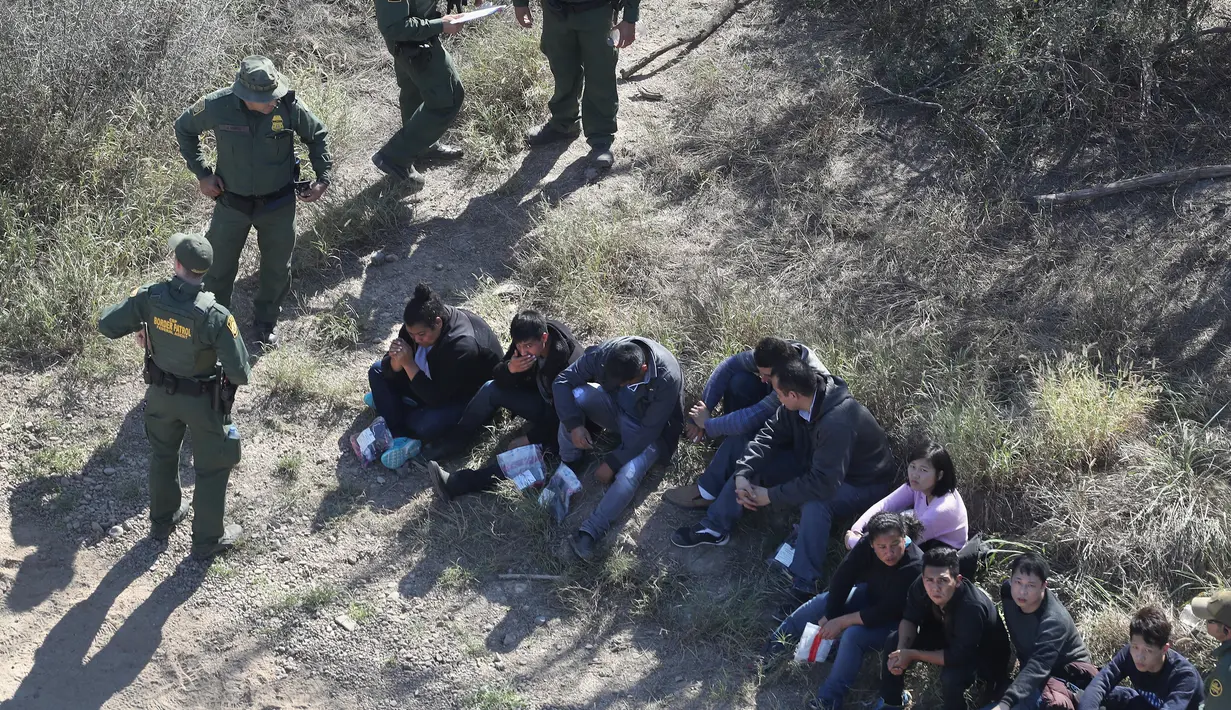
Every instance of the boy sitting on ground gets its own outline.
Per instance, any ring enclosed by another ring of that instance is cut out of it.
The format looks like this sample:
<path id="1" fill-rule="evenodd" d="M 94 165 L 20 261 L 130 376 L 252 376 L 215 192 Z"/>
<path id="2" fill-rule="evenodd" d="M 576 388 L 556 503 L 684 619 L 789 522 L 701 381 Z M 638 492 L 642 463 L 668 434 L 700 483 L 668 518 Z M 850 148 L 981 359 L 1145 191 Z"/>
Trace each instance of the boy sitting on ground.
<path id="1" fill-rule="evenodd" d="M 977 586 L 960 575 L 957 551 L 947 547 L 936 547 L 924 554 L 922 576 L 911 586 L 898 630 L 890 635 L 885 645 L 881 671 L 881 700 L 876 709 L 901 708 L 911 703 L 911 696 L 904 688 L 904 674 L 916 661 L 941 666 L 940 681 L 943 710 L 967 710 L 965 692 L 980 678 L 989 690 L 985 695 L 997 696 L 1007 684 L 1010 649 L 1008 636 L 995 603 Z"/>
<path id="2" fill-rule="evenodd" d="M 1047 585 L 1050 570 L 1047 562 L 1033 552 L 1016 557 L 1010 568 L 1012 577 L 1003 583 L 1001 593 L 1005 622 L 1021 669 L 993 710 L 1075 710 L 1080 689 L 1085 688 L 1098 672 L 1069 612 Z"/>
<path id="3" fill-rule="evenodd" d="M 1198 710 L 1204 697 L 1200 675 L 1192 664 L 1172 648 L 1170 642 L 1171 626 L 1163 612 L 1156 607 L 1149 606 L 1137 611 L 1129 625 L 1130 640 L 1097 675 L 1087 688 L 1080 701 L 1079 710 L 1097 710 L 1101 707 L 1111 710 Z M 1132 682 L 1132 688 L 1118 685 L 1126 678 Z"/>

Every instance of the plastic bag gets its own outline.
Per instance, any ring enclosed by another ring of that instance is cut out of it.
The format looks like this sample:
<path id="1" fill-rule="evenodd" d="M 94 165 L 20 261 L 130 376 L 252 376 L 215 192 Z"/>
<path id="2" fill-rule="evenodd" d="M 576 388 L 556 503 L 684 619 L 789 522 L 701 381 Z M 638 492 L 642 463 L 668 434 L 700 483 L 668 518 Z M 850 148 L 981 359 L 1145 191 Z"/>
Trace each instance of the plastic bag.
<path id="1" fill-rule="evenodd" d="M 547 508 L 552 512 L 557 524 L 561 524 L 567 515 L 571 497 L 582 489 L 582 485 L 573 471 L 562 462 L 539 497 L 539 504 Z"/>
<path id="2" fill-rule="evenodd" d="M 519 447 L 502 453 L 497 456 L 497 461 L 503 474 L 521 491 L 542 486 L 545 480 L 544 462 L 541 445 L 536 444 Z"/>
<path id="3" fill-rule="evenodd" d="M 352 449 L 363 466 L 367 466 L 379 458 L 382 453 L 390 448 L 393 439 L 383 418 L 378 416 L 369 427 L 358 434 L 352 434 L 350 438 Z"/>
<path id="4" fill-rule="evenodd" d="M 808 623 L 802 634 L 794 655 L 794 660 L 798 662 L 813 663 L 825 662 L 834 644 L 834 639 L 823 639 L 820 634 L 820 627 L 813 623 Z"/>

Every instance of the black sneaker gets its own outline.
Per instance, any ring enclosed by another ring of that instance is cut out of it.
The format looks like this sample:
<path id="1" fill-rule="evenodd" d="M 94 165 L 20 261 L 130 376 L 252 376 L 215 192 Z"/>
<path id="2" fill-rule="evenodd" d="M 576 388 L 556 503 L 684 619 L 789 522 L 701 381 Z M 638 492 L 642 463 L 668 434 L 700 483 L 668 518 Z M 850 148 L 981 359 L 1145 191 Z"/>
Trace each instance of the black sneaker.
<path id="1" fill-rule="evenodd" d="M 276 331 L 276 323 L 259 321 L 254 321 L 253 325 L 254 341 L 255 342 L 271 349 L 279 347 L 280 339 Z"/>
<path id="2" fill-rule="evenodd" d="M 242 533 L 242 527 L 237 524 L 226 524 L 222 537 L 216 543 L 205 545 L 193 545 L 192 556 L 196 559 L 202 561 L 207 560 L 218 554 L 226 552 L 233 548 Z"/>
<path id="3" fill-rule="evenodd" d="M 450 474 L 442 469 L 435 460 L 429 460 L 426 464 L 427 471 L 433 487 L 434 491 L 439 499 L 446 503 L 452 502 L 453 497 L 449 490 L 447 485 Z"/>
<path id="4" fill-rule="evenodd" d="M 729 535 L 718 535 L 708 531 L 703 525 L 697 524 L 691 527 L 682 527 L 676 530 L 672 536 L 671 541 L 675 546 L 683 548 L 690 548 L 702 545 L 724 546 L 729 540 Z"/>
<path id="5" fill-rule="evenodd" d="M 425 183 L 425 179 L 415 168 L 413 164 L 404 167 L 396 164 L 391 161 L 378 151 L 371 158 L 372 163 L 382 172 L 396 180 L 416 184 L 421 186 Z"/>
<path id="6" fill-rule="evenodd" d="M 593 166 L 599 169 L 610 169 L 614 163 L 614 155 L 610 146 L 594 146 L 591 151 L 590 156 Z"/>
<path id="7" fill-rule="evenodd" d="M 571 131 L 562 131 L 556 128 L 548 122 L 527 131 L 525 137 L 527 144 L 531 146 L 536 146 L 545 145 L 561 141 L 572 141 L 579 135 L 580 130 L 576 128 Z"/>
<path id="8" fill-rule="evenodd" d="M 151 523 L 150 533 L 150 537 L 158 541 L 163 541 L 167 540 L 175 529 L 177 525 L 185 519 L 190 509 L 190 501 L 183 498 L 180 507 L 173 515 L 170 523 Z"/>
<path id="9" fill-rule="evenodd" d="M 570 545 L 575 554 L 584 561 L 590 561 L 594 556 L 597 542 L 589 533 L 580 530 L 570 538 Z"/>
<path id="10" fill-rule="evenodd" d="M 427 148 L 417 159 L 424 160 L 444 161 L 460 159 L 464 156 L 464 150 L 458 146 L 437 142 Z"/>

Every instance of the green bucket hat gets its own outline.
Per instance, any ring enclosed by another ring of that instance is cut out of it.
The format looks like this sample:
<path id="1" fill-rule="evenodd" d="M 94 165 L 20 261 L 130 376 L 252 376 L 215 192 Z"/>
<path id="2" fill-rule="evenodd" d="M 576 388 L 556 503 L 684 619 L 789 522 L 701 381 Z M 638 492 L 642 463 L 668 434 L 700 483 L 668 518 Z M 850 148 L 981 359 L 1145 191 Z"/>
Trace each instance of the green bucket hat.
<path id="1" fill-rule="evenodd" d="M 200 234 L 176 233 L 171 236 L 168 245 L 169 251 L 173 252 L 177 260 L 186 268 L 196 274 L 205 274 L 212 265 L 213 257 L 213 250 L 211 244 Z"/>
<path id="2" fill-rule="evenodd" d="M 272 61 L 265 57 L 253 55 L 246 57 L 241 61 L 232 90 L 233 94 L 243 100 L 255 103 L 270 103 L 282 97 L 288 92 L 289 88 L 284 78 L 276 69 Z"/>

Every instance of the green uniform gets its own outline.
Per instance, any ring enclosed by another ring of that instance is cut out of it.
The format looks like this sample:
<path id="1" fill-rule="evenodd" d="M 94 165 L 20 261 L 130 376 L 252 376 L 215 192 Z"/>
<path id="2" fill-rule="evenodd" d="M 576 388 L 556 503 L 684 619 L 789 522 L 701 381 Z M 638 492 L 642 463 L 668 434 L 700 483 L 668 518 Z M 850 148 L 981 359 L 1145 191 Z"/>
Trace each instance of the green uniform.
<path id="1" fill-rule="evenodd" d="M 1231 710 L 1231 641 L 1225 641 L 1213 653 L 1215 660 L 1215 667 L 1208 675 L 1205 680 L 1205 693 L 1204 710 Z"/>
<path id="2" fill-rule="evenodd" d="M 314 114 L 289 94 L 278 101 L 277 107 L 268 115 L 249 110 L 230 86 L 207 95 L 185 110 L 174 125 L 180 151 L 190 169 L 200 180 L 216 172 L 226 191 L 217 200 L 206 237 L 214 248 L 214 262 L 205 280 L 205 290 L 212 292 L 219 303 L 229 308 L 241 253 L 251 227 L 256 227 L 260 257 L 259 287 L 254 302 L 254 321 L 275 324 L 290 286 L 290 262 L 295 243 L 295 195 L 292 184 L 295 161 L 294 137 L 297 133 L 308 148 L 309 158 L 318 181 L 330 182 L 333 162 L 328 150 L 328 130 Z M 218 154 L 217 168 L 213 170 L 205 164 L 201 149 L 200 134 L 213 130 Z"/>
<path id="3" fill-rule="evenodd" d="M 160 370 L 176 377 L 175 394 L 169 394 L 167 386 L 152 385 L 147 389 L 144 422 L 151 449 L 149 473 L 150 517 L 154 524 L 168 524 L 180 506 L 179 453 L 186 427 L 191 430 L 196 478 L 192 539 L 194 548 L 215 544 L 223 534 L 226 490 L 231 469 L 239 462 L 241 454 L 239 435 L 229 416 L 213 408 L 211 395 L 199 393 L 196 384 L 214 379 L 219 360 L 229 380 L 236 385 L 246 384 L 251 373 L 246 349 L 232 314 L 208 292 L 175 276 L 168 281 L 137 288 L 125 301 L 105 309 L 99 321 L 99 332 L 113 340 L 146 328 L 152 359 Z"/>
<path id="4" fill-rule="evenodd" d="M 400 90 L 399 99 L 402 127 L 379 151 L 390 161 L 402 167 L 412 166 L 414 160 L 440 139 L 460 111 L 464 98 L 464 89 L 450 56 L 439 41 L 444 23 L 436 9 L 436 0 L 373 0 L 379 29 L 394 60 L 395 77 Z"/>
<path id="5" fill-rule="evenodd" d="M 593 147 L 610 148 L 617 130 L 618 95 L 616 83 L 616 69 L 618 50 L 608 43 L 614 19 L 613 6 L 609 1 L 598 4 L 593 1 L 547 0 L 544 4 L 541 49 L 547 59 L 555 81 L 555 91 L 549 102 L 551 128 L 564 133 L 574 133 L 579 116 L 588 143 Z M 639 18 L 639 0 L 626 0 L 623 5 L 623 21 L 635 24 Z M 529 0 L 514 0 L 514 7 L 528 7 Z"/>

